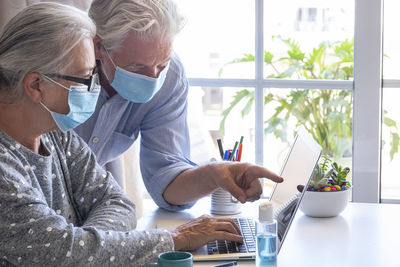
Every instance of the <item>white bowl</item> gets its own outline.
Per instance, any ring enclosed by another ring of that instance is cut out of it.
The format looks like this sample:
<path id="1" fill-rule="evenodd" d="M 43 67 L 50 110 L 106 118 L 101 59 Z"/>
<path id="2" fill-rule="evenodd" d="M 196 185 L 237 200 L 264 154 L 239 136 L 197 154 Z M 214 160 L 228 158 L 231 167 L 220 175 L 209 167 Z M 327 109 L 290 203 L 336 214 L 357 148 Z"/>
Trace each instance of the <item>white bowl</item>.
<path id="1" fill-rule="evenodd" d="M 333 217 L 339 215 L 346 207 L 349 201 L 351 188 L 346 189 L 348 190 L 340 191 L 324 191 L 320 192 L 312 191 L 306 191 L 304 195 L 299 208 L 305 214 L 312 217 Z"/>

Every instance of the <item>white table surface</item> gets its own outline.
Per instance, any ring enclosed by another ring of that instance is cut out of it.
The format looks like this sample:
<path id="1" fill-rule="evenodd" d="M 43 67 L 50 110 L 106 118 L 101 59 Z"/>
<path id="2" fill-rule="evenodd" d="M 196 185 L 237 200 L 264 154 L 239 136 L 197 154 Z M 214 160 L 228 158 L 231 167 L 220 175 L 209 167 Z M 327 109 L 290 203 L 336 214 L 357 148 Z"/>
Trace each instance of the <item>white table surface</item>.
<path id="1" fill-rule="evenodd" d="M 400 205 L 394 204 L 378 204 L 350 203 L 341 215 L 331 218 L 313 218 L 306 216 L 299 210 L 278 256 L 278 266 L 283 267 L 287 266 L 326 267 L 350 266 L 355 267 L 400 266 Z M 174 213 L 155 208 L 153 212 L 147 214 L 139 220 L 137 229 L 160 228 L 167 228 L 171 229 L 180 224 L 203 214 L 209 214 L 210 199 L 206 198 L 199 201 L 192 209 L 182 212 Z M 257 204 L 251 203 L 243 206 L 240 216 L 257 217 Z M 255 266 L 254 261 L 240 261 L 237 266 Z M 194 263 L 194 266 L 212 266 L 221 262 Z"/>

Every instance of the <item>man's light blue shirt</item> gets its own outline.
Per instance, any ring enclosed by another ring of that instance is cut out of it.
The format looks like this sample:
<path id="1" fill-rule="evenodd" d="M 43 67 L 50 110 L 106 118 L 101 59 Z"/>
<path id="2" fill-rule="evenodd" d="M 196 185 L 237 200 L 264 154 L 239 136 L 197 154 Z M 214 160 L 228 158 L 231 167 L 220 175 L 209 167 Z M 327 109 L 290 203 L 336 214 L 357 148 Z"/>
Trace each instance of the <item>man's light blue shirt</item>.
<path id="1" fill-rule="evenodd" d="M 103 166 L 107 163 L 112 161 L 128 150 L 140 133 L 141 138 L 140 151 L 140 167 L 145 186 L 154 200 L 160 207 L 170 210 L 179 210 L 191 207 L 195 203 L 179 206 L 171 205 L 165 201 L 162 195 L 166 187 L 183 171 L 192 168 L 195 164 L 190 161 L 190 144 L 187 120 L 187 105 L 188 83 L 183 67 L 179 59 L 174 55 L 171 59 L 170 65 L 165 82 L 161 88 L 148 103 L 133 103 L 123 98 L 117 94 L 110 97 L 102 87 L 94 114 L 82 125 L 74 130 L 85 140 L 96 155 L 99 163 Z"/>

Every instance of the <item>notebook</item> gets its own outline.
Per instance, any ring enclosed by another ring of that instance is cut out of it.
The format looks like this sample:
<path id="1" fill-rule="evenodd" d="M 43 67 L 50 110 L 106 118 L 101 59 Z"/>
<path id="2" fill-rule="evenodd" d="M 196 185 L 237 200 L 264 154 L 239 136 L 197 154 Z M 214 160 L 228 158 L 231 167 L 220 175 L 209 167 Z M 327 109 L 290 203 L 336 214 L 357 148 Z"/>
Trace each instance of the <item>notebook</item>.
<path id="1" fill-rule="evenodd" d="M 310 134 L 303 128 L 299 128 L 281 169 L 280 175 L 286 180 L 282 183 L 275 185 L 271 194 L 270 198 L 273 203 L 275 212 L 274 215 L 278 222 L 278 253 L 281 248 L 305 191 L 299 193 L 297 189 L 297 185 L 307 185 L 312 175 L 314 169 L 320 157 L 322 150 L 321 146 L 316 143 Z M 255 258 L 256 245 L 255 242 L 255 223 L 254 218 L 258 218 L 258 214 L 254 214 L 253 218 L 233 218 L 235 222 L 241 230 L 244 238 L 244 243 L 242 244 L 220 240 L 212 241 L 206 246 L 192 252 L 194 261 L 233 260 L 246 260 Z"/>

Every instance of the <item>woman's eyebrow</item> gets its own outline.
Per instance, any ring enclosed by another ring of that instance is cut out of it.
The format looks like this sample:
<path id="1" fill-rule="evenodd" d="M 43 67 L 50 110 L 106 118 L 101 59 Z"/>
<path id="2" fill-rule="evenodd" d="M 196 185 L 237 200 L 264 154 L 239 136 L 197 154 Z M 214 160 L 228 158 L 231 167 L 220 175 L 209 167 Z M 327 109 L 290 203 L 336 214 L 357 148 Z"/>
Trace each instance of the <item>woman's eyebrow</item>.
<path id="1" fill-rule="evenodd" d="M 90 75 L 87 73 L 91 73 L 96 66 L 94 65 L 93 67 L 89 67 L 87 68 L 81 69 L 74 73 L 75 75 L 88 76 Z"/>

